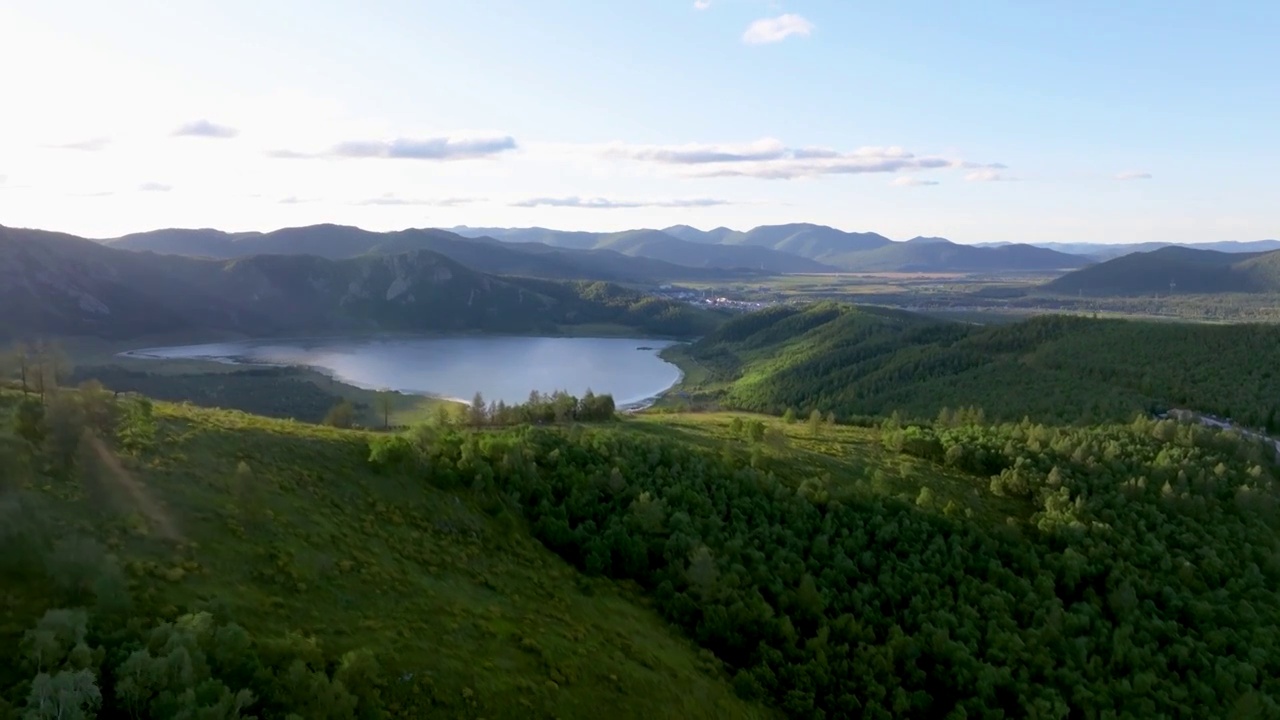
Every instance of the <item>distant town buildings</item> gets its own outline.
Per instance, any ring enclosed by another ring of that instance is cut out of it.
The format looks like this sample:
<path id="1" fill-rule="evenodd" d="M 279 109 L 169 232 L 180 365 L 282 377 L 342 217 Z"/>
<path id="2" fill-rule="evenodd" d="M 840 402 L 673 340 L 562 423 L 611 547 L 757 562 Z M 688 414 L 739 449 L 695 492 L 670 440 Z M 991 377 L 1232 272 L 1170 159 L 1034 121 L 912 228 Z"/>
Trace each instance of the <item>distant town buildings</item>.
<path id="1" fill-rule="evenodd" d="M 738 312 L 747 312 L 779 304 L 775 301 L 749 301 L 732 299 L 724 296 L 710 295 L 703 291 L 689 288 L 683 288 L 669 284 L 665 284 L 658 287 L 654 295 L 668 299 L 683 302 L 690 304 Z"/>

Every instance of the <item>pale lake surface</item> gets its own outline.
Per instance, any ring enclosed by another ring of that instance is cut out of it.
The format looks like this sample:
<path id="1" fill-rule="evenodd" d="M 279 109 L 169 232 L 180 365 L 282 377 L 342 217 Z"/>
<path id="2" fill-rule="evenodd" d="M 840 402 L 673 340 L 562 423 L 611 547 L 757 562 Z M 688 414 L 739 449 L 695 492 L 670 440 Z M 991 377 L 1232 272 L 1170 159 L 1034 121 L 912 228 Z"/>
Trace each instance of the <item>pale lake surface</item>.
<path id="1" fill-rule="evenodd" d="M 598 394 L 612 394 L 617 405 L 635 404 L 651 398 L 679 382 L 680 370 L 657 356 L 658 351 L 674 343 L 665 340 L 611 338 L 471 336 L 465 337 L 328 339 L 252 341 L 141 349 L 123 354 L 134 358 L 215 360 L 224 362 L 308 366 L 356 386 L 438 396 L 469 401 L 478 390 L 488 402 L 501 400 L 509 404 L 526 402 L 531 391 L 550 392 L 561 389 L 579 397 L 589 389 Z"/>

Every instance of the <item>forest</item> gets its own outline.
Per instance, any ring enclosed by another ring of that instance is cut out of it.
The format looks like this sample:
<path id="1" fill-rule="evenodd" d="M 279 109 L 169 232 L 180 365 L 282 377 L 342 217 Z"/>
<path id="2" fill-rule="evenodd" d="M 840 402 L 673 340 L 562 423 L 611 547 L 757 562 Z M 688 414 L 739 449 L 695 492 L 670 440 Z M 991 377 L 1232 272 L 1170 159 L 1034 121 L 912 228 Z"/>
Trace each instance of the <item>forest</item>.
<path id="1" fill-rule="evenodd" d="M 1146 420 L 1084 429 L 1024 424 L 962 425 L 972 414 L 954 415 L 949 426 L 886 427 L 884 443 L 976 474 L 991 495 L 1025 502 L 1027 516 L 985 526 L 952 507 L 938 515 L 877 499 L 821 502 L 796 486 L 799 478 L 780 478 L 735 458 L 601 428 L 574 432 L 530 429 L 507 434 L 462 434 L 386 438 L 375 445 L 371 461 L 388 468 L 413 463 L 430 482 L 487 486 L 521 509 L 539 539 L 589 573 L 636 580 L 649 590 L 662 611 L 734 670 L 734 687 L 746 698 L 764 698 L 793 717 L 1224 717 L 1264 717 L 1276 712 L 1280 606 L 1274 587 L 1280 576 L 1273 511 L 1276 495 L 1273 458 L 1260 444 L 1192 426 Z M 922 490 L 916 504 L 930 505 L 929 492 Z"/>
<path id="2" fill-rule="evenodd" d="M 687 350 L 689 357 L 710 375 L 696 391 L 706 400 L 726 407 L 779 414 L 790 408 L 802 413 L 815 409 L 842 417 L 885 416 L 897 410 L 916 419 L 932 419 L 942 406 L 980 406 L 994 420 L 1031 419 L 1044 422 L 1083 424 L 1131 419 L 1135 413 L 1182 407 L 1233 419 L 1248 426 L 1280 432 L 1280 326 L 1261 324 L 1218 325 L 1042 316 L 1016 323 L 985 326 L 940 321 L 901 311 L 826 303 L 797 307 L 777 307 L 729 321 Z"/>
<path id="3" fill-rule="evenodd" d="M 1269 717 L 1280 711 L 1280 613 L 1275 461 L 1268 448 L 1235 434 L 1148 418 L 1084 427 L 1054 427 L 1026 421 L 993 424 L 976 407 L 943 411 L 926 423 L 891 417 L 877 427 L 846 430 L 818 412 L 807 421 L 733 416 L 713 443 L 660 430 L 678 428 L 659 417 L 624 422 L 470 428 L 466 423 L 429 424 L 396 434 L 338 430 L 157 404 L 135 395 L 117 397 L 92 382 L 78 390 L 4 394 L 11 420 L 3 444 L 3 572 L 11 592 L 2 632 L 17 655 L 0 668 L 0 696 L 20 717 L 361 717 L 481 714 L 474 689 L 397 683 L 422 667 L 366 633 L 360 646 L 322 644 L 300 628 L 270 630 L 222 591 L 243 555 L 219 559 L 202 543 L 180 543 L 177 557 L 135 554 L 168 535 L 222 525 L 223 542 L 264 542 L 240 583 L 269 590 L 258 614 L 293 616 L 329 595 L 324 577 L 300 562 L 322 535 L 299 530 L 306 543 L 287 551 L 281 540 L 294 514 L 280 498 L 353 491 L 352 479 L 469 497 L 486 517 L 518 525 L 589 578 L 635 583 L 657 612 L 709 653 L 739 702 L 762 703 L 793 717 Z M 229 467 L 225 479 L 194 480 L 206 500 L 160 503 L 148 498 L 165 483 L 157 467 L 179 472 L 195 438 L 256 423 L 268 432 L 221 445 L 201 463 Z M 910 458 L 919 487 L 911 501 L 875 490 L 895 457 Z M 876 445 L 833 449 L 817 463 L 803 445 L 869 437 Z M 600 690 L 614 681 L 585 679 L 560 661 L 543 673 Z M 413 581 L 394 572 L 362 576 L 373 588 Z M 381 509 L 391 519 L 431 507 L 403 502 Z M 296 455 L 284 455 L 294 432 L 312 433 Z M 968 483 L 969 490 L 949 500 L 942 478 Z M 295 464 L 304 477 L 326 477 L 340 486 L 288 479 Z M 180 589 L 195 581 L 207 590 L 193 596 Z"/>
<path id="4" fill-rule="evenodd" d="M 163 402 L 74 377 L 54 345 L 35 346 L 6 366 L 0 397 L 0 616 L 0 718 L 164 718 L 593 717 L 608 706 L 620 717 L 1116 718 L 1280 716 L 1280 489 L 1275 448 L 1248 435 L 1153 417 L 1153 410 L 1182 405 L 1268 426 L 1275 334 L 1265 327 L 1180 326 L 1059 317 L 991 328 L 941 322 L 896 311 L 821 304 L 742 315 L 683 351 L 701 367 L 695 398 L 772 415 L 733 413 L 620 414 L 608 394 L 533 393 L 526 403 L 441 404 L 427 421 L 394 433 L 326 419 L 327 425 Z"/>

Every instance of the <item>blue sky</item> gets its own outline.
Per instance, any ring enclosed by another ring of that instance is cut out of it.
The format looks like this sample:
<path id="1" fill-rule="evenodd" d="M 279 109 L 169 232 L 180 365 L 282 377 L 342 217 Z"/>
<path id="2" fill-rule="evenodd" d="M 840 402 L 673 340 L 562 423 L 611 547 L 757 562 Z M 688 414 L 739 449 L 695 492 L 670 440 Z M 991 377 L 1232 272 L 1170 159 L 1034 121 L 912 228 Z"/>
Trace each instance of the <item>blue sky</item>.
<path id="1" fill-rule="evenodd" d="M 21 112 L 0 112 L 0 222 L 103 236 L 167 226 L 212 226 L 237 230 L 334 221 L 378 229 L 466 224 L 618 229 L 685 223 L 705 227 L 810 221 L 900 238 L 935 234 L 959 241 L 1086 241 L 1103 242 L 1248 240 L 1280 236 L 1280 205 L 1271 172 L 1280 160 L 1280 2 L 868 2 L 733 0 L 378 2 L 115 2 L 10 0 L 0 7 L 0 95 Z"/>

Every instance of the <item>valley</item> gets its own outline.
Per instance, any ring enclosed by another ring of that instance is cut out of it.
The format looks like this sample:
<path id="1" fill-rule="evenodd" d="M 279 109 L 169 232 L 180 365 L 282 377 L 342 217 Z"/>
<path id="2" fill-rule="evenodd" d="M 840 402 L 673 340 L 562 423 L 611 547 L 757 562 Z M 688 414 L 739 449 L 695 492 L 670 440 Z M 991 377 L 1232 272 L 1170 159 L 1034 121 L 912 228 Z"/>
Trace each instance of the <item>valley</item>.
<path id="1" fill-rule="evenodd" d="M 161 718 L 196 711 L 214 717 L 594 717 L 607 706 L 619 717 L 775 717 L 1267 716 L 1278 711 L 1280 538 L 1271 521 L 1280 483 L 1280 338 L 1269 254 L 1168 248 L 1043 270 L 1009 266 L 1043 254 L 952 252 L 936 237 L 905 242 L 805 225 L 703 234 L 690 228 L 619 234 L 372 232 L 332 225 L 263 233 L 159 232 L 102 243 L 55 233 L 0 228 L 0 337 L 11 344 L 0 361 L 0 558 L 9 593 L 0 606 L 0 640 L 19 654 L 0 666 L 0 718 L 51 694 L 102 712 Z M 682 256 L 680 242 L 721 248 Z M 190 674 L 159 672 L 188 657 Z"/>

